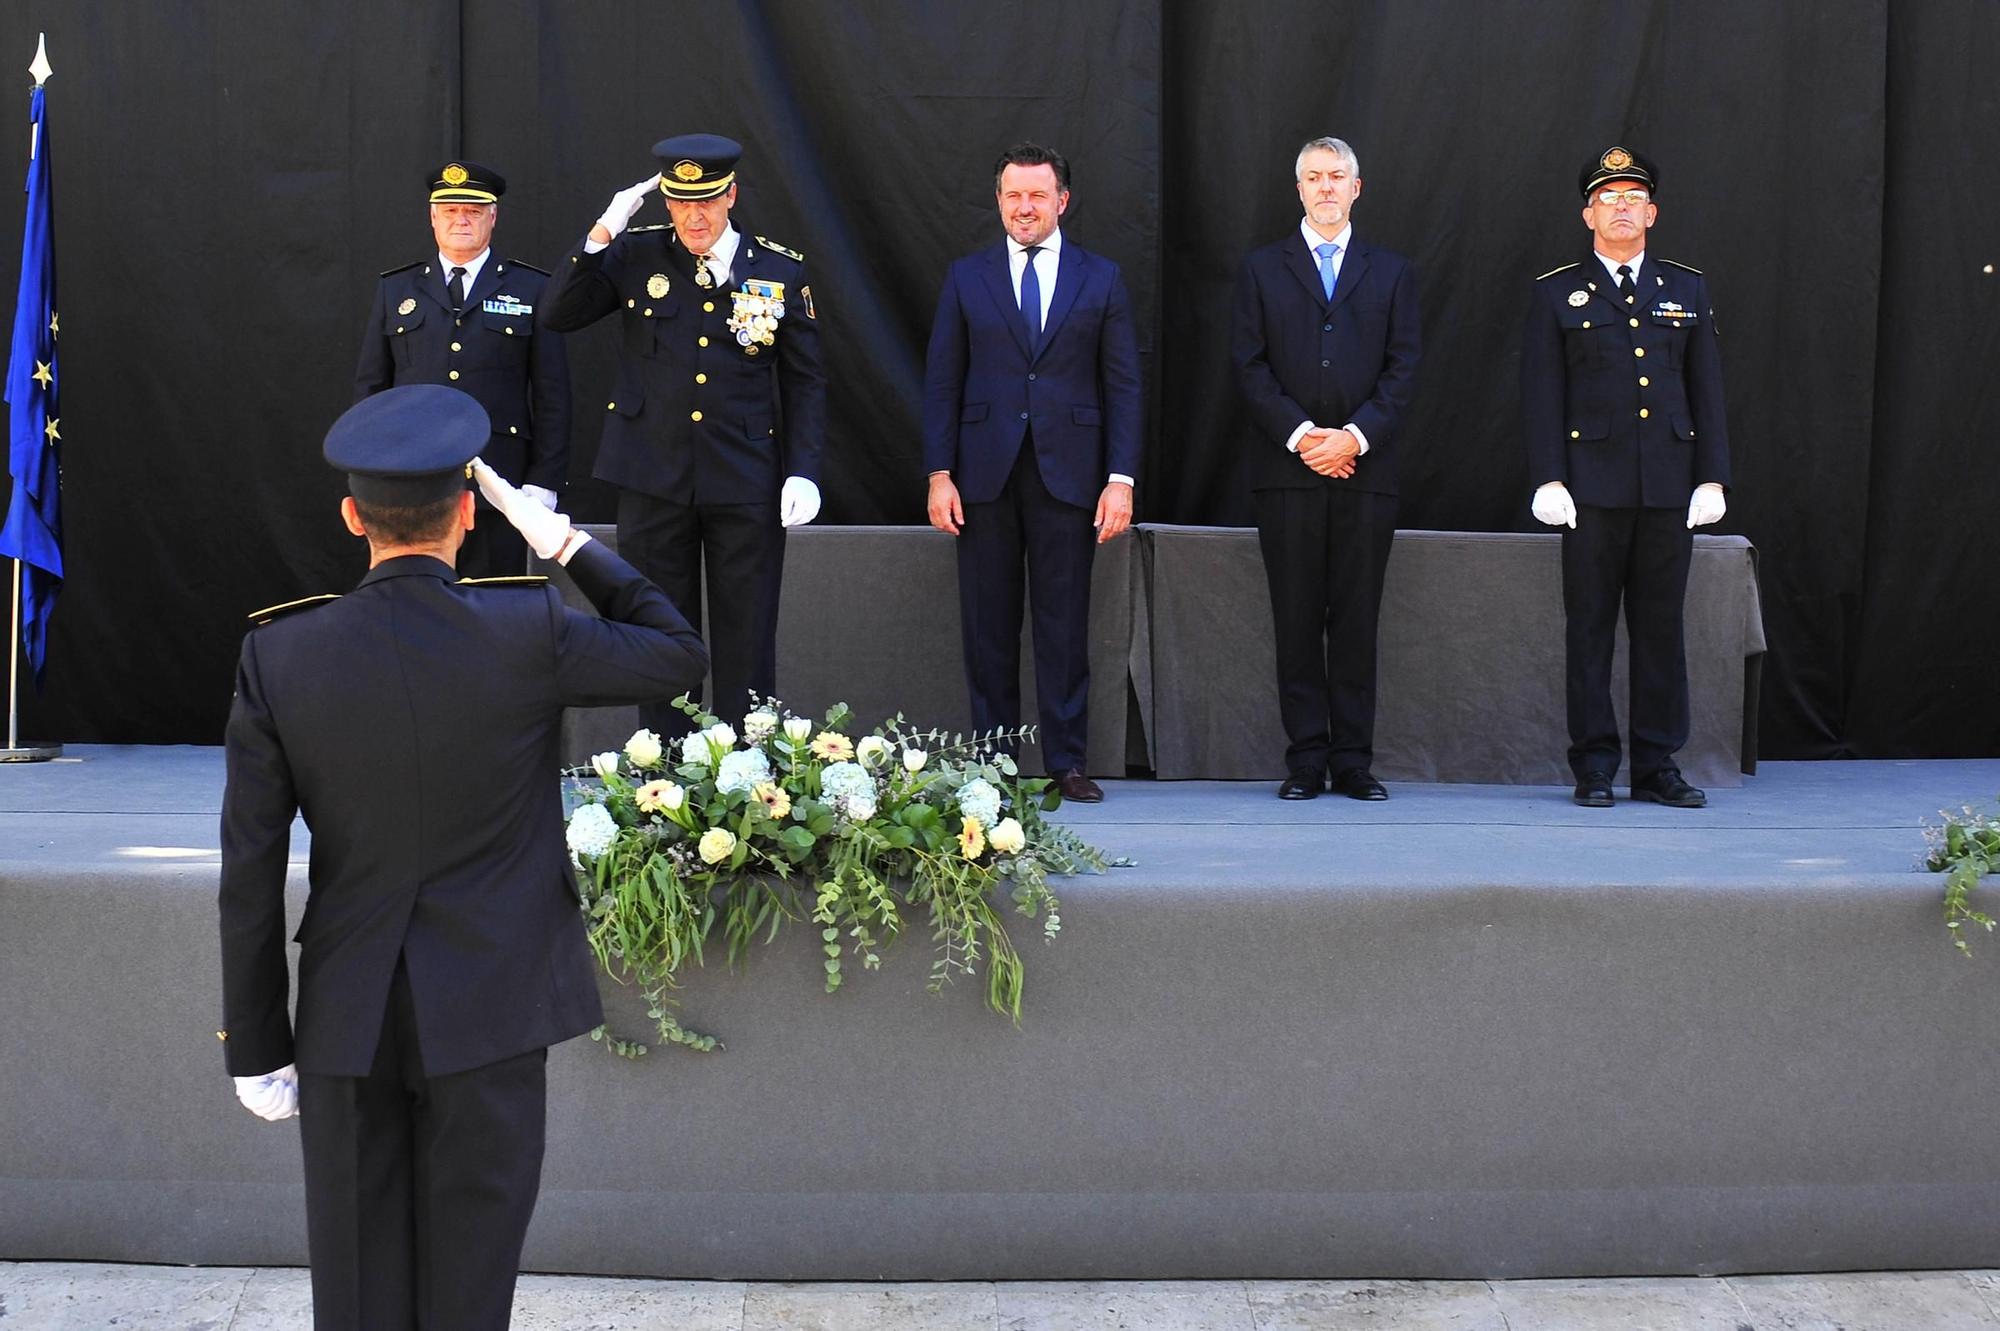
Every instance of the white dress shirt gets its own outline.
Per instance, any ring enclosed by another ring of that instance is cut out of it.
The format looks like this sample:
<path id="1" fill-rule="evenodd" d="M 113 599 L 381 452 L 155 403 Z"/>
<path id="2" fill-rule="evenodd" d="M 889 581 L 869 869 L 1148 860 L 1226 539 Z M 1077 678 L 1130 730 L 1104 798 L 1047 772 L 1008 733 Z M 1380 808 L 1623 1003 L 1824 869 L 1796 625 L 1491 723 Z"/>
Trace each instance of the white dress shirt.
<path id="1" fill-rule="evenodd" d="M 1059 226 L 1042 242 L 1034 259 L 1040 299 L 1040 315 L 1038 326 L 1046 330 L 1059 269 L 1059 259 L 1062 243 L 1062 234 Z M 1006 239 L 1012 288 L 1016 306 L 1019 307 L 1024 273 L 1028 260 L 1027 249 L 1009 235 Z M 1119 473 L 1110 473 L 1107 479 L 1111 482 L 1133 485 L 1132 477 Z"/>
<path id="2" fill-rule="evenodd" d="M 439 252 L 438 256 L 447 292 L 451 289 L 452 271 L 455 267 L 463 267 L 465 271 L 464 288 L 469 299 L 470 293 L 491 253 L 490 246 L 467 262 L 455 264 Z"/>
<path id="3" fill-rule="evenodd" d="M 1640 274 L 1645 257 L 1645 253 L 1643 249 L 1627 260 L 1622 261 L 1623 265 L 1631 270 L 1634 287 L 1636 293 L 1640 278 Z M 1602 263 L 1615 286 L 1617 279 L 1617 269 L 1621 266 L 1621 261 L 1609 257 L 1600 252 L 1593 250 L 1596 258 Z"/>
<path id="4" fill-rule="evenodd" d="M 1350 222 L 1330 240 L 1338 247 L 1332 259 L 1336 288 L 1352 239 L 1352 226 Z M 1310 258 L 1316 270 L 1319 266 L 1318 246 L 1328 243 L 1328 238 L 1321 236 L 1312 226 L 1309 218 L 1302 218 L 1300 230 Z M 1309 431 L 1318 427 L 1309 418 L 1298 425 L 1287 440 L 1287 450 L 1296 454 L 1303 436 Z M 1358 456 L 1369 452 L 1369 444 L 1363 433 L 1352 421 L 1341 427 L 1354 436 L 1359 446 Z"/>

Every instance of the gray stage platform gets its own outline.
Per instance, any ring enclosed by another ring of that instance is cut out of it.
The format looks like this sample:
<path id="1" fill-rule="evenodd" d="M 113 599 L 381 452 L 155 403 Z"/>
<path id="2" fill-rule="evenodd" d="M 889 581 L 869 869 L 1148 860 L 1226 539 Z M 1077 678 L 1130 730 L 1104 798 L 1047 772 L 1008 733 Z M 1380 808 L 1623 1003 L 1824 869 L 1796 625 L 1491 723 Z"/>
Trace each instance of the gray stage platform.
<path id="1" fill-rule="evenodd" d="M 1516 783 L 1568 781 L 1559 535 L 1401 531 L 1395 538 L 1381 613 L 1375 771 L 1385 780 Z M 1140 525 L 1131 536 L 1099 547 L 1093 570 L 1087 765 L 1092 775 L 1117 777 L 1133 766 L 1167 779 L 1280 779 L 1285 773 L 1268 592 L 1255 532 L 1248 529 Z M 961 731 L 971 724 L 962 668 L 954 550 L 951 538 L 926 527 L 805 527 L 789 535 L 778 639 L 779 692 L 800 713 L 817 714 L 836 701 L 849 701 L 865 729 L 900 709 L 915 723 Z M 1693 733 L 1678 756 L 1690 779 L 1703 786 L 1735 786 L 1756 767 L 1757 702 L 1764 644 L 1754 549 L 1740 536 L 1696 536 L 1685 612 Z M 635 707 L 573 712 L 563 742 L 571 761 L 621 744 L 637 725 Z M 1035 721 L 1031 636 L 1023 629 L 1023 718 Z M 1614 706 L 1625 716 L 1625 644 L 1621 627 L 1614 665 Z M 615 528 L 590 527 L 595 536 L 616 546 Z M 1039 752 L 1023 755 L 1039 771 Z"/>
<path id="2" fill-rule="evenodd" d="M 1914 872 L 1919 818 L 2000 789 L 2000 762 L 1775 764 L 1704 811 L 1574 809 L 1556 787 L 1394 785 L 1388 804 L 1279 803 L 1264 785 L 1116 782 L 1105 805 L 1064 814 L 1138 867 L 1066 883 L 1063 940 L 1031 949 L 1026 1025 L 1019 1032 L 983 1011 L 972 989 L 926 996 L 922 938 L 905 939 L 887 970 L 823 996 L 805 938 L 739 977 L 711 968 L 687 987 L 685 1017 L 729 1042 L 717 1056 L 664 1052 L 634 1067 L 578 1041 L 552 1055 L 551 1150 L 526 1264 L 538 1270 L 745 1278 L 1516 1277 L 2000 1266 L 2000 1069 L 1979 1022 L 2000 1003 L 2000 939 L 1960 959 L 1940 927 L 1938 878 Z M 0 1257 L 286 1265 L 304 1256 L 295 1130 L 257 1122 L 235 1105 L 215 1049 L 215 750 L 76 749 L 63 765 L 0 771 Z"/>

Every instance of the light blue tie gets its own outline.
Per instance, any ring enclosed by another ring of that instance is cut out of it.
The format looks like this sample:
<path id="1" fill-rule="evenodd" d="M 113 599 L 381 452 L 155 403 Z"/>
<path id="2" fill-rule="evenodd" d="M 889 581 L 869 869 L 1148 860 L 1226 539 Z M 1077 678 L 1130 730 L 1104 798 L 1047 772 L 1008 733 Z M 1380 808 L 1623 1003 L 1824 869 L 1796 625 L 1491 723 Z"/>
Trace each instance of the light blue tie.
<path id="1" fill-rule="evenodd" d="M 1319 259 L 1319 271 L 1325 298 L 1330 302 L 1334 293 L 1336 284 L 1336 270 L 1333 262 L 1341 247 L 1337 243 L 1327 242 L 1314 247 Z"/>

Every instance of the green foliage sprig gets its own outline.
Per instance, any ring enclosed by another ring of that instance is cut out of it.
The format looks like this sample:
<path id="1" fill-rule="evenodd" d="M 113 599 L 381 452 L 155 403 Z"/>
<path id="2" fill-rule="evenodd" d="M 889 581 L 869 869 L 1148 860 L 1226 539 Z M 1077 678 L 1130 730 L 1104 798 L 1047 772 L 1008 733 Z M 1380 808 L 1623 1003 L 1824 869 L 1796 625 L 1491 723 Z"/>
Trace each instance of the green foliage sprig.
<path id="1" fill-rule="evenodd" d="M 681 1026 L 672 994 L 686 965 L 703 963 L 705 942 L 719 928 L 731 966 L 743 964 L 754 944 L 772 942 L 787 923 L 808 920 L 819 930 L 825 990 L 838 991 L 852 962 L 873 970 L 915 910 L 925 913 L 936 952 L 928 986 L 934 993 L 962 977 L 985 976 L 987 1005 L 1019 1024 L 1026 970 L 995 897 L 1003 887 L 1017 914 L 1040 921 L 1043 941 L 1054 941 L 1062 922 L 1050 876 L 1103 871 L 1107 859 L 1070 830 L 1046 821 L 1061 801 L 1050 780 L 1023 777 L 1008 749 L 1034 736 L 1030 728 L 970 736 L 910 728 L 900 714 L 857 741 L 848 737 L 851 713 L 839 704 L 817 723 L 793 716 L 775 699 L 758 700 L 738 732 L 684 699 L 677 704 L 699 728 L 672 750 L 648 730 L 635 733 L 621 753 L 599 754 L 579 777 L 568 833 L 590 944 L 608 975 L 638 984 L 661 1041 L 701 1051 L 720 1048 L 717 1038 Z M 647 1046 L 600 1030 L 592 1034 L 624 1057 L 639 1057 Z"/>
<path id="2" fill-rule="evenodd" d="M 1954 946 L 1969 957 L 1968 926 L 1990 932 L 1995 929 L 1995 918 L 1971 906 L 1971 893 L 1982 877 L 2000 870 L 2000 813 L 1983 813 L 1968 805 L 1957 812 L 1941 812 L 1942 823 L 1924 825 L 1927 850 L 1924 864 L 1929 871 L 1945 873 L 1944 915 Z"/>

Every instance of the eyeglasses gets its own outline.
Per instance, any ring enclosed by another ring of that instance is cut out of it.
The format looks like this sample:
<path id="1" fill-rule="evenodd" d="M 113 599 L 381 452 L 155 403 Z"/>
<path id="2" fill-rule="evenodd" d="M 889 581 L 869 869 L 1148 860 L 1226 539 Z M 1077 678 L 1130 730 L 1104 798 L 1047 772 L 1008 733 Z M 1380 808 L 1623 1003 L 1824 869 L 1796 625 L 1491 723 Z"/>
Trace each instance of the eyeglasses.
<path id="1" fill-rule="evenodd" d="M 1643 189 L 1628 189 L 1624 190 L 1605 190 L 1596 195 L 1596 201 L 1604 206 L 1613 207 L 1623 204 L 1634 206 L 1643 206 L 1650 201 L 1649 191 Z"/>

